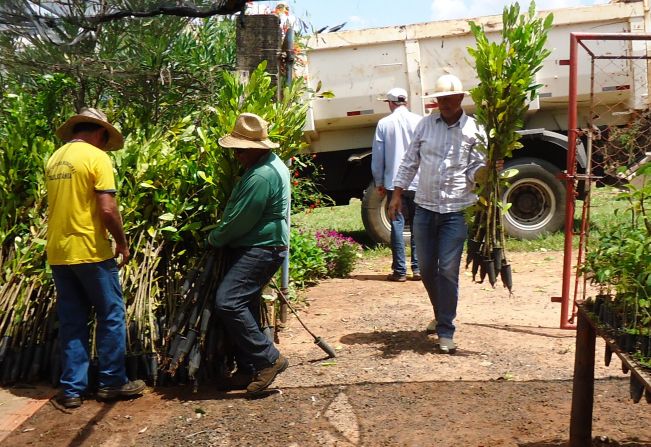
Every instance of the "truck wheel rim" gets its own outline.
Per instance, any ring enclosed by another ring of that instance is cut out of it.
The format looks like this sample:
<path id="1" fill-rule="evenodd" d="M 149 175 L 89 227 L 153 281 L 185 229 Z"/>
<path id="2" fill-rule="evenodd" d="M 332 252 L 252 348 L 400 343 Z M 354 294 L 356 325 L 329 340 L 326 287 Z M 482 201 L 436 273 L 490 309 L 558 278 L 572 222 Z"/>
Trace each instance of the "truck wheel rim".
<path id="1" fill-rule="evenodd" d="M 507 190 L 503 198 L 504 201 L 513 204 L 504 218 L 514 227 L 526 231 L 536 231 L 545 227 L 552 219 L 555 214 L 557 204 L 552 190 L 546 183 L 535 179 L 523 179 L 514 182 L 511 187 Z"/>
<path id="2" fill-rule="evenodd" d="M 382 223 L 388 230 L 390 234 L 391 231 L 391 222 L 388 215 L 388 207 L 389 203 L 386 196 L 384 196 L 381 203 L 380 207 L 381 211 L 380 214 Z M 411 234 L 411 224 L 405 223 L 403 233 L 403 237 L 409 237 Z"/>

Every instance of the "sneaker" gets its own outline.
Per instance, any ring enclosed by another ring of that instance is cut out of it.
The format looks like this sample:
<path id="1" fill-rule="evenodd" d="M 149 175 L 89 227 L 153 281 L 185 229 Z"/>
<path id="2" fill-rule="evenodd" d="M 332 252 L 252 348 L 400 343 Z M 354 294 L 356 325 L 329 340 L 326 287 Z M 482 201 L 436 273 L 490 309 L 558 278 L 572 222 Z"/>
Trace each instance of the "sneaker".
<path id="1" fill-rule="evenodd" d="M 61 394 L 55 398 L 56 403 L 67 409 L 77 408 L 82 405 L 82 398 L 79 396 L 68 396 Z"/>
<path id="2" fill-rule="evenodd" d="M 276 377 L 279 374 L 286 370 L 289 364 L 288 361 L 281 353 L 274 364 L 257 372 L 254 377 L 252 382 L 247 387 L 247 395 L 254 397 L 258 396 L 262 393 L 269 387 Z"/>
<path id="3" fill-rule="evenodd" d="M 247 389 L 248 385 L 253 381 L 254 377 L 252 373 L 244 372 L 238 370 L 229 377 L 224 377 L 220 379 L 217 385 L 217 389 L 222 391 L 243 390 Z"/>
<path id="4" fill-rule="evenodd" d="M 444 354 L 454 354 L 456 351 L 456 345 L 453 340 L 454 339 L 442 337 L 438 340 L 439 353 Z"/>
<path id="5" fill-rule="evenodd" d="M 426 329 L 426 333 L 429 334 L 436 334 L 437 332 L 436 327 L 437 329 L 437 321 L 436 319 L 432 319 L 430 323 L 427 325 Z"/>
<path id="6" fill-rule="evenodd" d="M 414 272 L 411 277 L 411 280 L 416 281 L 421 281 L 421 274 L 418 272 Z"/>
<path id="7" fill-rule="evenodd" d="M 388 275 L 387 278 L 388 281 L 397 282 L 404 282 L 408 279 L 407 278 L 405 274 L 399 274 L 394 272 Z"/>
<path id="8" fill-rule="evenodd" d="M 113 387 L 106 387 L 100 388 L 97 392 L 97 398 L 104 400 L 112 400 L 117 398 L 126 397 L 142 394 L 146 386 L 143 380 L 136 380 L 134 381 L 130 381 L 121 386 Z"/>

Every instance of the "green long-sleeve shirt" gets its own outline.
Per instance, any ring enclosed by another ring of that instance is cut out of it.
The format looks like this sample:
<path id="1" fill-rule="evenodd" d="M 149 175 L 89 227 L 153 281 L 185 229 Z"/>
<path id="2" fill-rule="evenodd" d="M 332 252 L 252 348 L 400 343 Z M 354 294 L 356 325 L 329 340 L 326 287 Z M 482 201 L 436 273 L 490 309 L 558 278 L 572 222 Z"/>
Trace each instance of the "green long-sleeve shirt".
<path id="1" fill-rule="evenodd" d="M 208 243 L 216 247 L 226 246 L 235 247 L 260 246 L 287 246 L 289 242 L 289 232 L 287 217 L 290 195 L 290 176 L 287 168 L 280 158 L 272 153 L 260 159 L 254 166 L 247 170 L 234 188 L 224 211 L 222 219 L 217 228 L 213 229 L 208 236 Z"/>

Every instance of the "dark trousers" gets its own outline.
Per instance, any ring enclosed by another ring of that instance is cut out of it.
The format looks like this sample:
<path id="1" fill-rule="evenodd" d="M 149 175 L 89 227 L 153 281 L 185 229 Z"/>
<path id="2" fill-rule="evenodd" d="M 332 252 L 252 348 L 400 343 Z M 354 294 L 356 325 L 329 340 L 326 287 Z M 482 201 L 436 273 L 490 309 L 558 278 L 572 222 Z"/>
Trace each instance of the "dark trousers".
<path id="1" fill-rule="evenodd" d="M 233 249 L 230 267 L 219 286 L 216 294 L 215 309 L 227 332 L 236 350 L 235 356 L 240 369 L 258 371 L 272 365 L 278 358 L 279 352 L 274 345 L 262 331 L 258 323 L 259 308 L 262 289 L 270 280 L 281 265 L 287 254 L 287 248 L 271 248 L 242 247 Z"/>

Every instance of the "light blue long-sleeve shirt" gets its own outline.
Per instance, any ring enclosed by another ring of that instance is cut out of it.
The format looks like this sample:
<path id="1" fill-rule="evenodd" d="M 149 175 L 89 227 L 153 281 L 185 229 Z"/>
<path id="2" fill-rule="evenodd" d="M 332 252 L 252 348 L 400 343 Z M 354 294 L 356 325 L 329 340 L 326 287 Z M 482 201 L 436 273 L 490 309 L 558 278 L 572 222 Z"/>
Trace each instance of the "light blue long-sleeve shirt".
<path id="1" fill-rule="evenodd" d="M 388 190 L 394 190 L 394 180 L 403 157 L 411 142 L 416 126 L 423 117 L 409 111 L 406 106 L 400 106 L 389 115 L 378 122 L 372 147 L 372 161 L 371 166 L 373 178 L 376 186 L 382 186 Z M 417 172 L 407 190 L 416 191 L 418 186 L 418 175 Z"/>
<path id="2" fill-rule="evenodd" d="M 485 158 L 476 148 L 478 133 L 484 133 L 483 128 L 472 118 L 463 113 L 458 121 L 452 125 L 448 125 L 437 113 L 423 118 L 415 130 L 413 139 L 400 167 L 394 183 L 396 187 L 407 189 L 416 173 L 420 171 L 420 182 L 414 200 L 416 204 L 431 211 L 441 213 L 458 212 L 475 203 L 477 197 L 474 193 L 475 175 L 478 169 L 485 165 Z"/>

